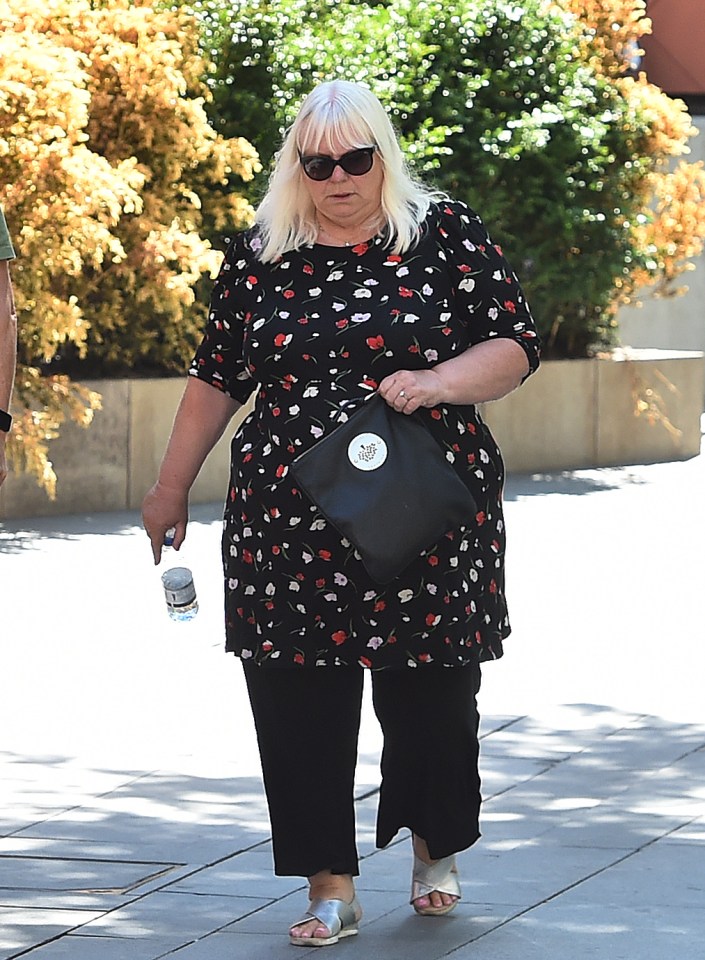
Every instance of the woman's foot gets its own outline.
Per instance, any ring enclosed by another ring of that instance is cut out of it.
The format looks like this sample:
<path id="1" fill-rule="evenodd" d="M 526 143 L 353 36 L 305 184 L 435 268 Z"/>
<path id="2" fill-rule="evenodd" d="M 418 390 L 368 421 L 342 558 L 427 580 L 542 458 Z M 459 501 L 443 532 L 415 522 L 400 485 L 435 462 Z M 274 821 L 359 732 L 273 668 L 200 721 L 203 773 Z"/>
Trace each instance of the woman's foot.
<path id="1" fill-rule="evenodd" d="M 426 842 L 414 834 L 412 840 L 415 859 L 411 903 L 417 913 L 429 916 L 440 916 L 448 913 L 455 908 L 460 898 L 460 888 L 453 856 L 439 860 L 433 860 L 430 856 Z M 427 871 L 424 867 L 432 868 Z"/>
<path id="2" fill-rule="evenodd" d="M 335 943 L 341 938 L 357 933 L 357 926 L 362 912 L 356 899 L 352 876 L 332 874 L 328 871 L 321 871 L 309 879 L 310 914 L 317 914 L 310 919 L 300 921 L 290 928 L 290 941 L 296 945 L 319 946 Z M 327 924 L 316 915 L 326 913 Z M 326 902 L 331 902 L 329 907 L 325 906 Z"/>

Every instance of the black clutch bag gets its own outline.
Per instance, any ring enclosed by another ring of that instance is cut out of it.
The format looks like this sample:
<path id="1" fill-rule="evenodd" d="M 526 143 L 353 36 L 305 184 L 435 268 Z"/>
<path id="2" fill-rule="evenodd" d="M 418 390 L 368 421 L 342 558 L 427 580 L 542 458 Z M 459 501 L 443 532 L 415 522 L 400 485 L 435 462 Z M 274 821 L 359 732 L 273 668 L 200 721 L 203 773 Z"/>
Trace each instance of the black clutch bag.
<path id="1" fill-rule="evenodd" d="M 448 530 L 473 523 L 478 509 L 469 490 L 446 458 L 443 450 L 419 417 L 396 413 L 379 395 L 373 395 L 342 424 L 294 460 L 291 469 L 297 482 L 330 523 L 356 547 L 371 578 L 382 585 L 391 582 L 423 551 L 438 541 Z"/>

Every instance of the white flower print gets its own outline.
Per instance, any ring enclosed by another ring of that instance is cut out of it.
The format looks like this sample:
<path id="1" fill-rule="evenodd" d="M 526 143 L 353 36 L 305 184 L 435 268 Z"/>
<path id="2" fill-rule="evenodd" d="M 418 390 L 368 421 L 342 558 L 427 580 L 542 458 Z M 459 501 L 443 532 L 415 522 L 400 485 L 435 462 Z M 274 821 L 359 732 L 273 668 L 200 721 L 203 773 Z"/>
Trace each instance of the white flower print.
<path id="1" fill-rule="evenodd" d="M 265 588 L 265 594 L 268 596 L 274 596 L 276 592 L 276 588 L 273 582 L 269 582 Z"/>
<path id="2" fill-rule="evenodd" d="M 489 463 L 490 459 L 488 454 L 485 450 L 481 448 L 479 452 L 481 462 L 485 463 L 485 464 Z"/>
<path id="3" fill-rule="evenodd" d="M 369 278 L 364 281 L 365 285 L 369 287 L 373 286 L 377 286 L 379 283 L 379 281 L 373 278 Z"/>
<path id="4" fill-rule="evenodd" d="M 327 276 L 327 281 L 336 281 L 342 279 L 345 273 L 341 270 L 334 270 Z"/>
<path id="5" fill-rule="evenodd" d="M 291 416 L 296 416 L 300 412 L 300 408 L 298 405 L 294 404 L 295 405 L 290 406 L 288 411 Z"/>
<path id="6" fill-rule="evenodd" d="M 427 583 L 426 588 L 427 592 L 432 595 L 436 595 L 438 590 L 437 584 L 433 583 Z"/>
<path id="7" fill-rule="evenodd" d="M 310 428 L 310 433 L 316 438 L 320 438 L 324 432 L 322 428 L 316 425 L 312 425 Z"/>
<path id="8" fill-rule="evenodd" d="M 329 593 L 324 594 L 324 599 L 329 602 L 334 602 L 338 600 L 337 594 L 333 592 L 329 592 Z"/>
<path id="9" fill-rule="evenodd" d="M 372 296 L 372 291 L 364 287 L 360 287 L 354 291 L 354 296 L 357 298 L 368 298 Z"/>
<path id="10" fill-rule="evenodd" d="M 416 315 L 412 313 L 408 313 L 404 315 L 403 320 L 404 323 L 412 323 L 417 322 L 420 318 Z"/>
<path id="11" fill-rule="evenodd" d="M 399 278 L 405 276 L 409 274 L 409 270 L 407 266 L 402 266 L 397 269 L 396 274 Z"/>
<path id="12" fill-rule="evenodd" d="M 494 271 L 492 275 L 492 279 L 497 281 L 501 281 L 503 277 L 502 271 L 498 269 Z"/>
<path id="13" fill-rule="evenodd" d="M 413 599 L 414 594 L 412 590 L 408 589 L 404 589 L 398 592 L 398 596 L 401 603 L 406 603 Z"/>
<path id="14" fill-rule="evenodd" d="M 255 589 L 254 585 L 250 584 L 247 584 L 243 592 L 247 595 L 254 595 L 255 593 Z"/>
<path id="15" fill-rule="evenodd" d="M 322 292 L 320 287 L 316 287 L 315 288 L 311 288 L 308 292 L 310 297 L 316 297 L 320 296 L 321 292 Z"/>
<path id="16" fill-rule="evenodd" d="M 303 552 L 302 557 L 303 561 L 307 564 L 311 563 L 314 560 L 313 555 L 307 552 Z"/>
<path id="17" fill-rule="evenodd" d="M 425 358 L 429 362 L 434 362 L 438 360 L 438 354 L 437 350 L 433 349 L 427 349 L 424 353 Z"/>
<path id="18" fill-rule="evenodd" d="M 433 288 L 430 284 L 425 284 L 422 288 L 422 292 L 425 296 L 429 296 L 433 294 Z"/>
<path id="19" fill-rule="evenodd" d="M 358 323 L 365 322 L 370 319 L 371 315 L 370 313 L 354 313 L 350 318 L 351 323 Z"/>
<path id="20" fill-rule="evenodd" d="M 309 528 L 312 531 L 322 530 L 326 528 L 326 523 L 325 519 L 321 518 L 317 518 L 312 523 Z"/>
<path id="21" fill-rule="evenodd" d="M 348 583 L 348 577 L 343 574 L 339 572 L 334 573 L 334 581 L 337 585 L 344 586 Z"/>
<path id="22" fill-rule="evenodd" d="M 368 642 L 367 646 L 373 650 L 377 650 L 381 646 L 382 646 L 384 642 L 382 637 L 377 636 L 371 638 Z"/>
<path id="23" fill-rule="evenodd" d="M 298 592 L 300 589 L 300 585 L 298 581 L 294 580 L 289 582 L 289 590 L 294 592 Z"/>
<path id="24" fill-rule="evenodd" d="M 337 312 L 339 312 L 345 309 L 346 305 L 343 303 L 336 301 L 334 301 L 331 308 Z"/>
<path id="25" fill-rule="evenodd" d="M 458 285 L 459 289 L 464 291 L 469 292 L 473 291 L 476 285 L 475 279 L 471 277 L 464 277 Z"/>
<path id="26" fill-rule="evenodd" d="M 237 589 L 237 588 L 239 584 L 239 580 L 236 578 L 229 578 L 228 583 L 228 589 L 233 590 Z"/>
<path id="27" fill-rule="evenodd" d="M 493 306 L 494 307 L 489 308 L 487 312 L 490 320 L 494 322 L 497 318 L 499 314 L 498 308 Z"/>
<path id="28" fill-rule="evenodd" d="M 309 385 L 305 390 L 303 394 L 304 398 L 316 397 L 319 392 L 319 388 L 314 385 Z"/>
<path id="29" fill-rule="evenodd" d="M 364 601 L 367 602 L 375 598 L 377 594 L 376 595 L 376 591 L 372 590 L 374 591 L 367 591 L 364 595 Z"/>
<path id="30" fill-rule="evenodd" d="M 251 650 L 247 649 L 243 649 L 240 654 L 240 655 L 244 660 L 249 659 L 253 657 L 253 653 Z"/>
<path id="31" fill-rule="evenodd" d="M 253 331 L 257 330 L 265 324 L 266 320 L 265 318 L 259 318 L 253 323 L 252 327 Z"/>

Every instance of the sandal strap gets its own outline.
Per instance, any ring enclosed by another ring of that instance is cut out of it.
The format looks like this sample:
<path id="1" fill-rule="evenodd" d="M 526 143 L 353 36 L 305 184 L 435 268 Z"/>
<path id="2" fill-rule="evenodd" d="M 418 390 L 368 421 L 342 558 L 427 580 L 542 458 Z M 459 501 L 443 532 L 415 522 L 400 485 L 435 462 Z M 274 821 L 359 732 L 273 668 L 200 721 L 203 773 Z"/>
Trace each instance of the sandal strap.
<path id="1" fill-rule="evenodd" d="M 301 919 L 290 925 L 290 929 L 306 923 L 313 919 L 317 920 L 329 930 L 331 937 L 336 937 L 343 928 L 353 927 L 358 923 L 361 912 L 356 896 L 351 903 L 337 899 L 327 899 L 317 898 L 309 903 L 309 909 Z"/>
<path id="2" fill-rule="evenodd" d="M 415 854 L 412 878 L 412 893 L 410 901 L 412 903 L 420 897 L 429 895 L 433 892 L 444 893 L 461 899 L 461 891 L 454 855 L 442 859 L 433 864 L 426 863 Z"/>

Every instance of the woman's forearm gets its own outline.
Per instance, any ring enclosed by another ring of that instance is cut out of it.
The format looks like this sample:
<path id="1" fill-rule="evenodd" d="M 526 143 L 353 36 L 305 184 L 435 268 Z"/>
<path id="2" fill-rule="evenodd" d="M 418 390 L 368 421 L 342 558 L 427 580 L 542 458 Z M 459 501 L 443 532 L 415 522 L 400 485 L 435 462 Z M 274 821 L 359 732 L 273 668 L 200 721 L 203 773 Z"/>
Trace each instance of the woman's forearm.
<path id="1" fill-rule="evenodd" d="M 529 364 L 525 351 L 515 341 L 503 338 L 481 342 L 471 347 L 462 354 L 433 367 L 431 371 L 439 376 L 441 383 L 438 403 L 473 404 L 499 399 L 516 389 L 529 370 Z"/>
<path id="2" fill-rule="evenodd" d="M 167 489 L 188 492 L 193 484 L 208 454 L 220 438 L 232 417 L 240 406 L 238 402 L 203 381 L 190 377 L 178 408 L 168 443 L 159 472 L 158 485 Z"/>

